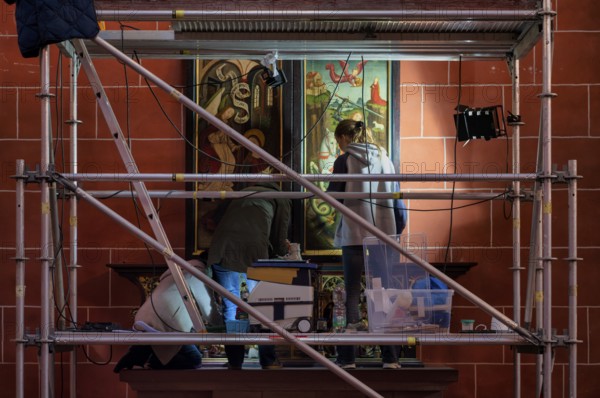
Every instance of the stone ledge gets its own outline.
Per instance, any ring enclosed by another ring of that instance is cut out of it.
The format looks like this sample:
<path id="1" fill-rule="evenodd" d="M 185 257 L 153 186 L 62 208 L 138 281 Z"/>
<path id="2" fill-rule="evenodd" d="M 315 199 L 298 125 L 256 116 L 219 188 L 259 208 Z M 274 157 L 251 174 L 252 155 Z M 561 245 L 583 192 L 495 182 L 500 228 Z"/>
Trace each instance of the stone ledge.
<path id="1" fill-rule="evenodd" d="M 247 398 L 298 398 L 303 397 L 351 398 L 364 396 L 350 385 L 323 367 L 305 368 L 285 368 L 277 370 L 263 370 L 257 367 L 246 367 L 241 371 L 234 371 L 223 368 L 206 367 L 198 370 L 131 370 L 121 372 L 120 379 L 137 392 L 139 398 L 224 398 L 228 397 Z M 430 398 L 443 397 L 443 392 L 448 385 L 458 380 L 458 370 L 443 366 L 426 366 L 422 368 L 410 368 L 395 370 L 384 370 L 380 368 L 359 368 L 348 372 L 387 398 L 405 397 L 410 398 L 425 397 Z"/>

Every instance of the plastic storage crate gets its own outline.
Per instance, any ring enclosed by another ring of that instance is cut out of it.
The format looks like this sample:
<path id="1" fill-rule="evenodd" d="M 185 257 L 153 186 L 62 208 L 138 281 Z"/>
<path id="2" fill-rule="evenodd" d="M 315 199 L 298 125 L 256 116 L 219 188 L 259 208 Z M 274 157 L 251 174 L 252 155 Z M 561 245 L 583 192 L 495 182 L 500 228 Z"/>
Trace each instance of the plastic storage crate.
<path id="1" fill-rule="evenodd" d="M 369 322 L 369 331 L 377 333 L 394 333 L 414 331 L 429 332 L 448 332 L 450 321 L 453 290 L 409 289 L 367 289 L 366 293 Z"/>
<path id="2" fill-rule="evenodd" d="M 441 332 L 447 332 L 449 328 L 453 290 L 430 289 L 429 274 L 422 268 L 391 246 L 374 237 L 364 239 L 365 272 L 366 288 L 365 292 L 369 322 L 369 331 L 377 333 L 394 333 L 406 331 Z M 424 235 L 402 235 L 392 236 L 406 251 L 421 258 L 425 259 L 426 240 Z"/>

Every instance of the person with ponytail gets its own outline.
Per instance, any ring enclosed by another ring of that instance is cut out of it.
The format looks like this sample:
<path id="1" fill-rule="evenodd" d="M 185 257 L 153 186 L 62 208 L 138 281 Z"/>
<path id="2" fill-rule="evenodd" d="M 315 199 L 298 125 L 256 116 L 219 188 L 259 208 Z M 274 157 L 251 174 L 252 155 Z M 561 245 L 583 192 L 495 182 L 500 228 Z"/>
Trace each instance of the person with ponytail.
<path id="1" fill-rule="evenodd" d="M 363 122 L 345 118 L 337 125 L 335 132 L 335 138 L 343 153 L 334 162 L 333 174 L 394 174 L 395 170 L 392 162 L 384 149 L 375 142 L 370 131 Z M 361 278 L 365 268 L 364 264 L 363 239 L 373 235 L 342 215 L 335 234 L 334 245 L 341 248 L 346 296 L 346 313 L 348 328 L 356 328 L 360 325 L 359 304 L 361 289 Z M 346 199 L 342 202 L 350 209 L 388 235 L 401 234 L 406 224 L 406 215 L 404 205 L 399 199 L 377 199 Z M 398 183 L 394 181 L 342 181 L 329 183 L 328 192 L 354 192 L 377 193 L 398 191 Z M 338 355 L 336 363 L 344 369 L 355 369 L 355 346 L 337 346 Z M 383 369 L 396 369 L 400 367 L 395 346 L 381 346 L 382 353 Z"/>

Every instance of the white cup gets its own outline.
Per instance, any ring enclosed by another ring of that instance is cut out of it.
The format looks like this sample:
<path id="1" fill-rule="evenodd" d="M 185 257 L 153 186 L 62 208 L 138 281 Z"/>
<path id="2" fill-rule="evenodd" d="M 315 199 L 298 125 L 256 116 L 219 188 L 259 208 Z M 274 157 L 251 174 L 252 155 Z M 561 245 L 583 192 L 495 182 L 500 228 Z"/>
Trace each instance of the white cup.
<path id="1" fill-rule="evenodd" d="M 506 325 L 500 322 L 497 318 L 493 317 L 492 316 L 491 321 L 490 330 L 501 331 L 508 331 L 509 329 Z"/>
<path id="2" fill-rule="evenodd" d="M 473 331 L 474 329 L 474 320 L 470 319 L 463 319 L 462 321 L 461 319 L 462 331 Z"/>

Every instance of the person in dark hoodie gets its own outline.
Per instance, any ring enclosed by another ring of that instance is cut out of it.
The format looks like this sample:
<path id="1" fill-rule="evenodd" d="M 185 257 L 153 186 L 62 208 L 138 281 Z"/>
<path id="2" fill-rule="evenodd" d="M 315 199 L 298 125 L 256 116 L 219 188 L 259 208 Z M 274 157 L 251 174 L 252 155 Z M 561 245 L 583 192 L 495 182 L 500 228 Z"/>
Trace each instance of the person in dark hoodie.
<path id="1" fill-rule="evenodd" d="M 339 123 L 334 133 L 337 142 L 343 152 L 334 162 L 333 174 L 395 174 L 395 169 L 385 150 L 375 143 L 369 130 L 362 121 L 347 119 Z M 342 215 L 335 234 L 334 245 L 342 248 L 342 258 L 346 296 L 346 317 L 349 326 L 360 323 L 359 306 L 361 287 L 361 278 L 364 271 L 363 239 L 373 235 Z M 393 199 L 346 199 L 343 203 L 358 215 L 374 225 L 388 235 L 401 234 L 406 224 L 405 208 L 401 201 Z M 357 192 L 376 193 L 397 191 L 397 182 L 389 181 L 350 181 L 346 182 L 330 182 L 327 192 Z M 337 364 L 345 369 L 355 369 L 355 346 L 337 346 Z M 394 346 L 382 346 L 382 360 L 384 369 L 394 369 L 399 368 L 397 351 Z"/>
<path id="2" fill-rule="evenodd" d="M 240 298 L 240 277 L 246 280 L 248 292 L 252 291 L 257 282 L 246 278 L 246 269 L 259 259 L 273 258 L 287 254 L 289 247 L 289 242 L 287 238 L 291 209 L 291 203 L 289 199 L 274 198 L 270 199 L 253 197 L 251 191 L 272 192 L 279 191 L 278 185 L 271 183 L 258 183 L 240 190 L 249 192 L 246 198 L 232 200 L 220 221 L 213 236 L 209 251 L 208 262 L 213 268 L 213 278 L 230 292 Z M 274 346 L 268 346 L 260 345 L 259 350 L 259 360 L 262 367 L 266 369 L 271 369 L 279 366 L 276 359 Z M 226 349 L 230 369 L 237 369 L 241 368 L 244 353 L 243 346 L 234 346 L 228 345 Z M 226 298 L 223 298 L 224 314 L 225 321 L 234 320 L 238 306 Z"/>

